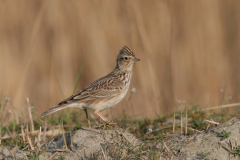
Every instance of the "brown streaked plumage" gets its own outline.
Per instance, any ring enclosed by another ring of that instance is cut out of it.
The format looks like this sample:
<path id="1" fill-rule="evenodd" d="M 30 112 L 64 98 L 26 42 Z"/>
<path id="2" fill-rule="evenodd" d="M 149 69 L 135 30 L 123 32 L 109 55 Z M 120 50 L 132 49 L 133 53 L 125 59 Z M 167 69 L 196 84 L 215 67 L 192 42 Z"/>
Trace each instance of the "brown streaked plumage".
<path id="1" fill-rule="evenodd" d="M 128 90 L 132 76 L 133 67 L 136 62 L 140 60 L 134 54 L 126 45 L 120 51 L 117 57 L 117 64 L 113 71 L 104 77 L 101 78 L 92 83 L 88 86 L 81 90 L 77 92 L 68 98 L 62 101 L 56 106 L 52 108 L 47 110 L 41 115 L 42 117 L 60 110 L 67 108 L 77 108 L 86 110 L 87 109 L 91 109 L 95 110 L 95 113 L 98 114 L 103 121 L 107 122 L 108 120 L 99 113 L 101 111 L 105 109 L 113 106 L 122 100 L 126 94 Z"/>

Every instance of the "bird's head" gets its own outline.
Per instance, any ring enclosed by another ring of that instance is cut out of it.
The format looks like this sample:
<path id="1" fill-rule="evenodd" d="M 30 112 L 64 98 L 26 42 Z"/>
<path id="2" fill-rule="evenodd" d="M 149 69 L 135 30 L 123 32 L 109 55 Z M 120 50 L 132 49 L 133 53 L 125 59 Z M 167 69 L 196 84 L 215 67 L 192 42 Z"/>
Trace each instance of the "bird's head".
<path id="1" fill-rule="evenodd" d="M 133 68 L 134 64 L 138 61 L 140 61 L 140 59 L 138 59 L 132 51 L 131 49 L 126 46 L 124 46 L 120 51 L 117 58 L 117 66 L 122 69 L 129 71 L 131 71 Z"/>

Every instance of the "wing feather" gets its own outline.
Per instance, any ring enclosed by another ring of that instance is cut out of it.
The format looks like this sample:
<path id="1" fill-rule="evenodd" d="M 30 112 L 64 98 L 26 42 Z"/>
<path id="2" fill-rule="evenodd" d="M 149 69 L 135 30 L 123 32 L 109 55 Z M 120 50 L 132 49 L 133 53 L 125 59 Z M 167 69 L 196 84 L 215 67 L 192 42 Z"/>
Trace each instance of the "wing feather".
<path id="1" fill-rule="evenodd" d="M 117 77 L 108 76 L 108 75 L 92 83 L 84 89 L 77 92 L 68 98 L 60 102 L 58 105 L 62 105 L 68 103 L 70 103 L 77 100 L 80 101 L 84 102 L 91 101 L 96 98 L 98 97 L 107 98 L 117 96 L 121 93 L 121 88 L 122 90 L 123 82 Z"/>

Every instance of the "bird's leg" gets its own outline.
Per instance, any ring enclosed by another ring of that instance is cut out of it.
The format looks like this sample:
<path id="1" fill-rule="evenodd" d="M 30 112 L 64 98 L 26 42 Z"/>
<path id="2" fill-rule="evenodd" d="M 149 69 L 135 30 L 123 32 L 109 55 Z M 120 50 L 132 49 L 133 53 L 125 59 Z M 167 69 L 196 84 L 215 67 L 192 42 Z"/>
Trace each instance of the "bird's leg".
<path id="1" fill-rule="evenodd" d="M 109 124 L 110 125 L 116 125 L 116 123 L 109 122 L 108 119 L 103 116 L 99 113 L 97 112 L 96 114 L 105 122 Z"/>
<path id="2" fill-rule="evenodd" d="M 95 113 L 105 122 L 109 122 L 108 119 L 103 116 L 99 113 Z"/>
<path id="3" fill-rule="evenodd" d="M 86 116 L 86 118 L 88 122 L 89 127 L 91 127 L 91 125 L 90 121 L 88 117 L 87 109 L 86 108 L 84 109 Z"/>

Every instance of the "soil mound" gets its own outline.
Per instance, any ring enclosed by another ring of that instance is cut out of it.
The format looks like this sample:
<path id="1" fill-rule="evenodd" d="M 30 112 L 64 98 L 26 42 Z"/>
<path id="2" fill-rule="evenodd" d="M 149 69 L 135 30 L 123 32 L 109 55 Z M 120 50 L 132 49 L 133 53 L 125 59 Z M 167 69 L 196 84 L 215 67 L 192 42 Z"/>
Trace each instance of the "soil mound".
<path id="1" fill-rule="evenodd" d="M 156 149 L 160 149 L 160 150 L 165 148 L 165 155 L 166 159 L 170 158 L 175 159 L 180 159 L 193 160 L 197 159 L 222 160 L 232 159 L 231 160 L 239 159 L 240 151 L 238 144 L 240 144 L 240 122 L 236 117 L 226 122 L 215 127 L 210 128 L 207 130 L 198 133 L 190 137 L 183 136 L 174 138 L 168 141 L 159 143 L 155 145 Z"/>
<path id="2" fill-rule="evenodd" d="M 70 160 L 77 159 L 110 159 L 114 158 L 121 159 L 124 157 L 127 157 L 127 152 L 128 148 L 127 145 L 131 145 L 131 147 L 137 147 L 141 142 L 133 135 L 122 129 L 118 127 L 114 127 L 110 130 L 104 130 L 88 128 L 85 127 L 67 134 L 65 135 L 66 144 L 65 144 L 63 136 L 56 137 L 47 143 L 48 144 L 41 149 L 46 151 L 40 155 L 39 159 L 44 159 L 51 156 L 56 153 L 55 157 L 64 157 L 65 160 L 72 159 Z M 67 145 L 69 150 L 66 150 L 66 146 Z"/>

